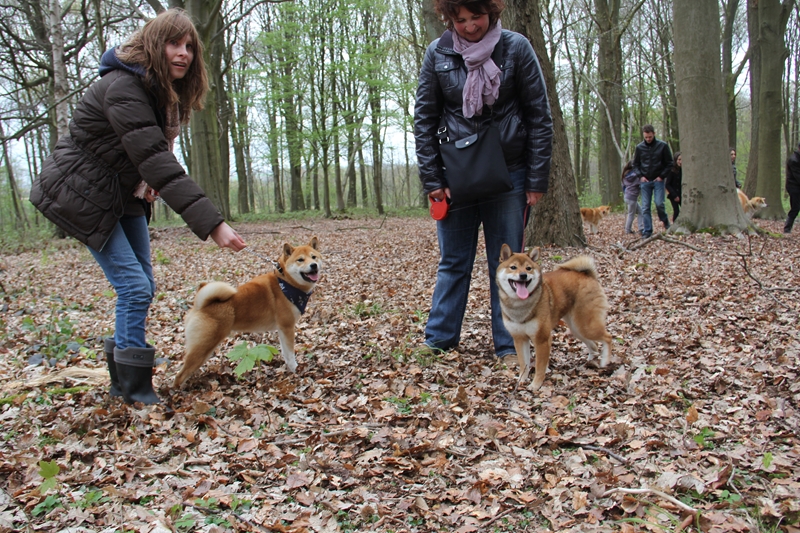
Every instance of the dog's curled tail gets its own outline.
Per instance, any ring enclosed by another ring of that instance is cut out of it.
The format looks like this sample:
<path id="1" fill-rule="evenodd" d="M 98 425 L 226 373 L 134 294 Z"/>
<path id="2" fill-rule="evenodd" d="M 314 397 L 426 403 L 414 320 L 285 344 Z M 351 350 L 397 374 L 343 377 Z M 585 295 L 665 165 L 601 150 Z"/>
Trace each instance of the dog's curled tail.
<path id="1" fill-rule="evenodd" d="M 557 266 L 558 269 L 569 270 L 584 273 L 596 279 L 598 278 L 594 259 L 588 256 L 579 256 L 569 260 L 566 262 Z"/>
<path id="2" fill-rule="evenodd" d="M 218 282 L 201 283 L 198 288 L 198 291 L 195 298 L 194 307 L 199 309 L 210 303 L 217 302 L 226 301 L 232 297 L 238 291 L 228 283 L 216 281 Z"/>

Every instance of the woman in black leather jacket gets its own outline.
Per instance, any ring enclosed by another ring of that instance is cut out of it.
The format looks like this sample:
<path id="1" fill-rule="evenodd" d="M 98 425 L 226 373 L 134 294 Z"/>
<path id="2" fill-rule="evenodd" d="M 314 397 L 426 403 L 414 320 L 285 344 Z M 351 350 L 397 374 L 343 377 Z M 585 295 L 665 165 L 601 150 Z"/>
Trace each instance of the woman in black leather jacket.
<path id="1" fill-rule="evenodd" d="M 434 350 L 447 350 L 459 344 L 462 319 L 465 313 L 480 227 L 484 229 L 491 292 L 492 330 L 495 352 L 500 357 L 515 353 L 513 341 L 503 325 L 496 286 L 494 279 L 502 244 L 507 243 L 516 251 L 522 250 L 527 207 L 534 205 L 547 192 L 552 144 L 552 122 L 543 74 L 531 44 L 520 34 L 502 29 L 499 18 L 504 7 L 503 0 L 433 0 L 448 29 L 428 47 L 420 73 L 415 110 L 415 137 L 420 179 L 425 193 L 434 201 L 449 199 L 448 177 L 442 163 L 437 132 L 444 127 L 450 140 L 458 140 L 484 130 L 492 120 L 499 129 L 503 155 L 514 187 L 512 191 L 451 207 L 446 218 L 437 222 L 440 259 L 431 309 L 425 333 L 425 345 Z"/>

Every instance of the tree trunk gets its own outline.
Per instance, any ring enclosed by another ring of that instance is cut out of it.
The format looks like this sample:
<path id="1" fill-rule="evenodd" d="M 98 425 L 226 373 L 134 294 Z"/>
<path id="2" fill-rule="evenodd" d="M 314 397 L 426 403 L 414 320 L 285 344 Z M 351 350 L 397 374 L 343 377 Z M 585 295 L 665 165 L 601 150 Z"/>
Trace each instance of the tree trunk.
<path id="1" fill-rule="evenodd" d="M 727 130 L 729 147 L 735 149 L 737 145 L 737 122 L 736 99 L 736 83 L 738 75 L 735 76 L 733 70 L 733 42 L 734 26 L 739 4 L 739 0 L 727 0 L 727 4 L 723 3 L 722 57 L 722 71 L 726 94 L 727 102 L 727 114 L 728 118 L 727 125 Z"/>
<path id="2" fill-rule="evenodd" d="M 549 99 L 554 129 L 553 148 L 548 192 L 533 209 L 531 215 L 533 222 L 527 226 L 525 233 L 525 246 L 549 245 L 585 247 L 585 239 L 565 125 L 555 84 L 555 74 L 548 56 L 540 20 L 541 16 L 538 3 L 525 0 L 509 0 L 504 18 L 509 28 L 528 37 L 531 41 L 541 65 Z"/>
<path id="3" fill-rule="evenodd" d="M 422 13 L 424 32 L 427 39 L 425 44 L 429 43 L 438 38 L 444 30 L 445 28 L 443 23 L 434 9 L 434 2 L 428 0 L 424 0 L 420 3 L 422 4 Z M 419 66 L 421 68 L 421 60 Z"/>
<path id="4" fill-rule="evenodd" d="M 721 72 L 719 43 L 720 33 L 718 5 L 716 0 L 674 0 L 674 18 L 676 85 L 680 132 L 683 148 L 683 177 L 681 213 L 671 231 L 676 232 L 693 232 L 706 228 L 714 228 L 725 233 L 739 233 L 748 228 L 748 222 L 740 206 L 733 182 L 727 136 L 721 135 L 719 125 L 725 123 L 727 115 L 725 96 Z"/>
<path id="5" fill-rule="evenodd" d="M 748 35 L 749 39 L 750 91 L 751 127 L 750 150 L 743 190 L 748 197 L 756 196 L 758 181 L 758 144 L 760 124 L 760 105 L 758 96 L 761 76 L 761 49 L 758 39 L 759 30 L 758 15 L 758 0 L 748 0 L 747 13 Z"/>
<path id="6" fill-rule="evenodd" d="M 61 9 L 60 0 L 50 0 L 49 5 L 50 34 L 52 45 L 53 83 L 53 95 L 55 106 L 55 115 L 56 129 L 59 137 L 69 133 L 69 103 L 68 99 L 69 85 L 64 57 L 64 45 L 61 21 Z"/>
<path id="7" fill-rule="evenodd" d="M 758 5 L 759 29 L 759 38 L 761 57 L 761 76 L 758 93 L 760 116 L 758 145 L 758 174 L 757 195 L 765 198 L 768 206 L 760 212 L 760 217 L 773 220 L 783 219 L 785 215 L 781 198 L 782 189 L 781 178 L 782 161 L 781 156 L 781 130 L 783 118 L 783 106 L 782 91 L 785 60 L 788 56 L 784 38 L 788 19 L 795 0 L 759 0 Z"/>
<path id="8" fill-rule="evenodd" d="M 2 121 L 0 121 L 0 139 L 2 139 L 2 152 L 5 163 L 5 168 L 9 186 L 14 212 L 17 229 L 29 228 L 29 223 L 22 205 L 20 192 L 16 180 L 12 163 L 10 158 L 4 131 L 2 125 Z"/>
<path id="9" fill-rule="evenodd" d="M 218 33 L 222 27 L 219 11 L 221 3 L 198 0 L 185 0 L 184 8 L 193 20 L 202 22 L 197 28 L 205 47 L 204 58 L 208 74 L 210 89 L 207 95 L 204 110 L 192 112 L 190 133 L 193 147 L 191 174 L 212 202 L 226 219 L 230 219 L 229 184 L 229 172 L 223 163 L 222 144 L 227 145 L 227 138 L 223 139 L 219 123 L 219 91 L 225 90 L 222 80 L 221 65 L 222 40 Z"/>
<path id="10" fill-rule="evenodd" d="M 599 39 L 598 64 L 598 91 L 600 100 L 599 132 L 600 136 L 599 157 L 599 175 L 601 196 L 604 204 L 617 205 L 622 202 L 620 177 L 622 166 L 618 147 L 621 136 L 622 96 L 621 92 L 622 82 L 622 62 L 619 26 L 619 16 L 620 6 L 618 1 L 610 0 L 595 0 L 595 20 L 598 26 Z"/>

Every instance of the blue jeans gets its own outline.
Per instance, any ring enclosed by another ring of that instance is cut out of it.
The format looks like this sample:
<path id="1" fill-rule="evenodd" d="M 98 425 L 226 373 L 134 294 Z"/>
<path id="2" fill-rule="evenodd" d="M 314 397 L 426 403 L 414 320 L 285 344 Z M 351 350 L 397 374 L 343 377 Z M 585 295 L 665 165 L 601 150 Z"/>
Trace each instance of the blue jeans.
<path id="1" fill-rule="evenodd" d="M 115 329 L 114 339 L 117 348 L 121 350 L 131 347 L 146 348 L 145 323 L 149 307 L 155 293 L 155 284 L 150 257 L 150 246 L 149 233 L 145 216 L 122 216 L 101 251 L 90 250 L 117 294 Z"/>
<path id="2" fill-rule="evenodd" d="M 425 331 L 425 343 L 429 346 L 444 350 L 455 347 L 459 343 L 462 323 L 466 310 L 470 283 L 477 247 L 479 229 L 482 223 L 486 248 L 491 300 L 491 324 L 495 352 L 499 357 L 515 352 L 513 340 L 503 324 L 495 278 L 502 244 L 507 243 L 515 251 L 520 251 L 523 245 L 526 196 L 524 189 L 526 169 L 510 173 L 514 189 L 510 192 L 461 206 L 453 204 L 446 219 L 436 222 L 440 254 L 440 259 L 431 309 Z"/>
<path id="3" fill-rule="evenodd" d="M 652 235 L 653 231 L 653 225 L 651 211 L 651 201 L 655 202 L 658 217 L 666 229 L 670 226 L 664 203 L 665 199 L 665 185 L 663 180 L 660 181 L 648 181 L 640 183 L 640 193 L 642 216 L 642 227 L 639 229 L 643 237 L 648 237 Z"/>

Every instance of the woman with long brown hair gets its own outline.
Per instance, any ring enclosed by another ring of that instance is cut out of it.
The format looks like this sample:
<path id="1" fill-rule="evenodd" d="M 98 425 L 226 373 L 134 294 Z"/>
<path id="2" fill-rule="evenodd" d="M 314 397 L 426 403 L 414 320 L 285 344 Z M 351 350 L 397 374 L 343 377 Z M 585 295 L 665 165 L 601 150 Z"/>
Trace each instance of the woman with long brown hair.
<path id="1" fill-rule="evenodd" d="M 67 134 L 62 137 L 43 165 L 42 172 L 33 183 L 30 200 L 44 215 L 69 235 L 86 244 L 117 293 L 114 337 L 106 339 L 104 347 L 111 379 L 111 396 L 122 396 L 127 403 L 155 404 L 160 401 L 151 384 L 156 349 L 146 343 L 145 322 L 155 291 L 148 228 L 150 205 L 159 195 L 201 240 L 211 237 L 217 245 L 239 251 L 247 245 L 226 222 L 198 185 L 188 176 L 171 151 L 181 125 L 188 122 L 191 112 L 202 108 L 208 84 L 199 35 L 187 13 L 170 8 L 148 22 L 121 47 L 107 51 L 100 60 L 99 79 L 87 91 L 76 106 Z"/>

